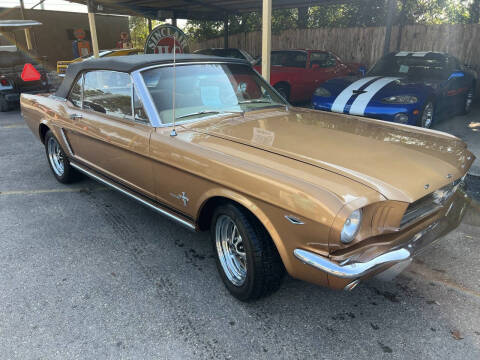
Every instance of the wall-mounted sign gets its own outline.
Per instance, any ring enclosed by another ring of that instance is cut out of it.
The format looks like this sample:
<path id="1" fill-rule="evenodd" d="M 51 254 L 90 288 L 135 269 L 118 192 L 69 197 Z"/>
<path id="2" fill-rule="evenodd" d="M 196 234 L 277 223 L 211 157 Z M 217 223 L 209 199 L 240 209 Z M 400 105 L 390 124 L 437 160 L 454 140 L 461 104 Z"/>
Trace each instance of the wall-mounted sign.
<path id="1" fill-rule="evenodd" d="M 174 45 L 176 48 L 176 53 L 189 53 L 188 37 L 178 27 L 166 24 L 158 26 L 150 33 L 146 41 L 144 50 L 145 54 L 152 54 L 173 53 Z"/>

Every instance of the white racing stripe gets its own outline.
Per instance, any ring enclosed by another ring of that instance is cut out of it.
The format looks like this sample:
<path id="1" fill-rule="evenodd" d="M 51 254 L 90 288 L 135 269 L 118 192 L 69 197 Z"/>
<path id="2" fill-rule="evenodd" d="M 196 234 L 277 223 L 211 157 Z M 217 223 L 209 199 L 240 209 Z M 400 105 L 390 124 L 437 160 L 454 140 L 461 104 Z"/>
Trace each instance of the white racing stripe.
<path id="1" fill-rule="evenodd" d="M 354 101 L 351 106 L 349 113 L 353 115 L 358 115 L 363 116 L 366 108 L 368 104 L 375 95 L 384 87 L 390 83 L 399 79 L 401 79 L 397 77 L 385 77 L 378 80 L 374 82 L 364 89 L 365 93 L 360 94 Z"/>
<path id="2" fill-rule="evenodd" d="M 356 81 L 351 84 L 340 93 L 336 98 L 332 105 L 331 110 L 332 112 L 336 112 L 343 113 L 345 107 L 350 98 L 353 96 L 353 91 L 358 90 L 367 83 L 372 80 L 379 77 L 366 77 Z"/>

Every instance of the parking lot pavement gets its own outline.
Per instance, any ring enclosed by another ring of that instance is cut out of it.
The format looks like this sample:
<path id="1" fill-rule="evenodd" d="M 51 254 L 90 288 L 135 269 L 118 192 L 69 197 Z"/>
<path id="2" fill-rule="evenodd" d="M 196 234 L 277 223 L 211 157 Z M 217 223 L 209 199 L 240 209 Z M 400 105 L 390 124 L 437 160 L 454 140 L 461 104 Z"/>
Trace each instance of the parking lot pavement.
<path id="1" fill-rule="evenodd" d="M 480 227 L 480 209 L 476 203 L 469 209 L 461 226 L 420 256 L 406 272 L 390 284 L 374 280 L 362 284 L 350 293 L 334 291 L 287 278 L 279 291 L 266 299 L 247 304 L 237 301 L 229 295 L 218 276 L 208 235 L 190 232 L 121 195 L 87 179 L 68 187 L 57 183 L 49 171 L 42 147 L 23 123 L 17 111 L 0 116 L 0 276 L 0 357 L 6 359 L 98 359 L 102 358 L 149 359 L 218 359 L 295 358 L 308 359 L 479 359 L 480 354 L 480 267 L 478 263 Z"/>
<path id="2" fill-rule="evenodd" d="M 467 116 L 459 116 L 434 124 L 434 129 L 446 132 L 454 135 L 462 139 L 467 143 L 470 150 L 477 158 L 470 169 L 469 173 L 476 176 L 480 176 L 480 105 L 478 103 Z"/>

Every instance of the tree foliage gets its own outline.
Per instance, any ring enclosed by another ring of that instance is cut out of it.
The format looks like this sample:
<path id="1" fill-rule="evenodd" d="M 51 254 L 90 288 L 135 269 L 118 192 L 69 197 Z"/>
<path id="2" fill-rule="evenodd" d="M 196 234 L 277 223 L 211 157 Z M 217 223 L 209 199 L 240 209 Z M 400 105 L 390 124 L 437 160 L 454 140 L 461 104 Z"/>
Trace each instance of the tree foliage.
<path id="1" fill-rule="evenodd" d="M 134 47 L 139 48 L 143 48 L 149 33 L 148 24 L 148 19 L 138 16 L 130 16 L 129 19 L 129 24 L 130 36 Z M 164 22 L 153 20 L 152 25 L 153 28 L 163 23 Z"/>
<path id="2" fill-rule="evenodd" d="M 386 0 L 363 0 L 349 2 L 344 4 L 317 6 L 306 9 L 279 9 L 273 10 L 272 21 L 272 32 L 276 33 L 283 30 L 295 28 L 375 26 L 384 26 L 387 17 Z M 418 23 L 427 24 L 456 23 L 478 23 L 480 15 L 480 0 L 397 0 L 397 7 L 395 17 L 395 23 L 412 24 Z M 197 21 L 188 21 L 185 29 L 186 33 L 195 39 L 202 40 L 223 35 L 224 21 Z M 229 21 L 229 33 L 257 31 L 261 29 L 261 11 L 240 16 L 230 16 Z"/>

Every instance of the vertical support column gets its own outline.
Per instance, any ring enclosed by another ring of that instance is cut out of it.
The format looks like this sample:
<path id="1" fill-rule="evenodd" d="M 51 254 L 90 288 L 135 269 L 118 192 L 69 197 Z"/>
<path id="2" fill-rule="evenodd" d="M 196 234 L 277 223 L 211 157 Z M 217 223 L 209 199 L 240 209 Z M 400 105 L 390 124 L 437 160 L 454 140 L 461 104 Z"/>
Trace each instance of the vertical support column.
<path id="1" fill-rule="evenodd" d="M 272 5 L 272 0 L 263 0 L 262 19 L 262 75 L 269 83 L 270 81 L 271 54 L 271 27 Z"/>
<path id="2" fill-rule="evenodd" d="M 88 17 L 92 43 L 93 54 L 95 58 L 99 58 L 99 50 L 97 34 L 96 30 L 95 15 L 95 2 L 91 0 L 88 0 Z"/>
<path id="3" fill-rule="evenodd" d="M 384 47 L 383 53 L 384 55 L 390 52 L 390 45 L 392 29 L 393 22 L 396 4 L 396 0 L 387 0 L 387 10 L 386 29 Z"/>
<path id="4" fill-rule="evenodd" d="M 152 31 L 152 21 L 149 17 L 147 20 L 149 35 Z"/>
<path id="5" fill-rule="evenodd" d="M 177 26 L 177 18 L 173 17 L 171 20 L 173 26 Z"/>
<path id="6" fill-rule="evenodd" d="M 227 15 L 224 19 L 224 47 L 225 49 L 229 47 L 229 20 Z"/>
<path id="7" fill-rule="evenodd" d="M 26 40 L 27 48 L 29 51 L 33 49 L 32 44 L 31 36 L 29 28 L 25 28 L 24 31 Z M 24 4 L 23 0 L 20 0 L 20 6 L 21 16 L 24 21 L 25 19 Z"/>

